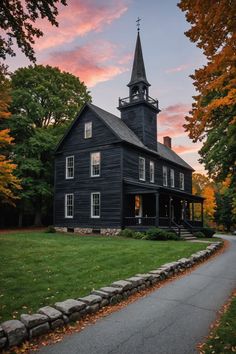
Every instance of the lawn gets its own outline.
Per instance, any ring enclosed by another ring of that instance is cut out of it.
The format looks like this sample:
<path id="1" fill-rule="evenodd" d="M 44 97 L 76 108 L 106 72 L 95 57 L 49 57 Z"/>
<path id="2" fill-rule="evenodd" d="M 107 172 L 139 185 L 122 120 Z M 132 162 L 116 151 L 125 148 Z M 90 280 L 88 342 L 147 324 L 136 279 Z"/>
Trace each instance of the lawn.
<path id="1" fill-rule="evenodd" d="M 223 354 L 236 352 L 236 292 L 229 308 L 225 314 L 221 318 L 219 327 L 213 332 L 203 348 L 203 353 L 207 354 L 216 353 Z"/>
<path id="2" fill-rule="evenodd" d="M 198 250 L 204 249 L 207 245 L 202 243 L 191 243 L 183 241 L 168 241 L 163 242 L 104 237 L 96 236 L 81 237 L 70 234 L 48 234 L 41 232 L 6 234 L 0 234 L 0 322 L 14 317 L 18 318 L 20 314 L 35 311 L 40 307 L 70 298 L 76 298 L 88 294 L 92 289 L 107 285 L 113 281 L 126 278 L 140 272 L 146 272 L 156 268 L 167 262 L 176 260 L 183 257 L 187 257 Z"/>

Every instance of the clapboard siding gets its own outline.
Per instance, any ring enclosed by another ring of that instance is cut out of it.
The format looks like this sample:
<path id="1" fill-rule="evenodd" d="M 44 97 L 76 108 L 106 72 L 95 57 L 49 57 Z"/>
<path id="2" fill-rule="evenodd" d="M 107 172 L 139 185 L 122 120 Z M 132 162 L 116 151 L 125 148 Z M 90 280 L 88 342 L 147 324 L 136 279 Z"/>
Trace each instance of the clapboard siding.
<path id="1" fill-rule="evenodd" d="M 93 149 L 97 146 L 105 145 L 106 144 L 110 144 L 118 141 L 116 136 L 96 115 L 96 114 L 87 107 L 86 107 L 79 118 L 76 124 L 67 136 L 60 148 L 64 152 L 72 152 L 84 149 Z M 84 137 L 84 126 L 86 122 L 92 122 L 92 138 L 86 139 Z"/>
<path id="2" fill-rule="evenodd" d="M 154 183 L 163 186 L 163 166 L 167 166 L 168 176 L 168 187 L 170 187 L 170 169 L 174 169 L 175 173 L 175 189 L 180 190 L 179 179 L 179 174 L 180 172 L 184 173 L 185 187 L 184 191 L 192 194 L 192 172 L 168 161 L 160 158 L 152 154 L 143 153 L 142 151 L 137 151 L 137 149 L 128 146 L 124 148 L 124 153 L 123 151 L 124 159 L 124 168 L 123 177 L 132 179 L 135 181 L 139 181 L 139 156 L 145 158 L 146 176 L 146 181 L 140 181 L 144 184 L 146 183 L 150 183 L 150 161 L 153 161 L 154 163 L 155 176 Z"/>
<path id="3" fill-rule="evenodd" d="M 56 162 L 55 203 L 56 207 L 55 218 L 55 226 L 78 227 L 91 227 L 95 228 L 110 227 L 120 227 L 121 192 L 120 194 L 121 185 L 121 176 L 120 161 L 121 147 L 108 145 L 103 147 L 99 150 L 95 150 L 101 152 L 101 177 L 90 177 L 90 151 L 77 151 L 74 153 L 75 161 L 75 176 L 73 180 L 65 180 L 65 160 L 68 153 L 65 152 L 57 156 Z M 101 217 L 97 220 L 90 217 L 91 213 L 91 192 L 101 192 Z M 65 218 L 65 207 L 64 202 L 66 193 L 74 193 L 74 215 L 73 219 L 69 219 Z"/>

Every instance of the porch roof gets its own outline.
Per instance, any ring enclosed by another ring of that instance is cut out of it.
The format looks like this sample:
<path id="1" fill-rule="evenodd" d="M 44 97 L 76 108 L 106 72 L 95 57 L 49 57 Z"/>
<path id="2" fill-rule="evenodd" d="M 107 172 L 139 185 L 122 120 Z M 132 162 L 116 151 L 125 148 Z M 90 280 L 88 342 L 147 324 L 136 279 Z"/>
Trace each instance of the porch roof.
<path id="1" fill-rule="evenodd" d="M 126 194 L 134 194 L 141 193 L 139 194 L 148 193 L 153 193 L 166 194 L 171 196 L 180 197 L 184 199 L 193 201 L 198 202 L 203 202 L 205 198 L 189 193 L 180 190 L 172 189 L 174 188 L 163 187 L 153 183 L 134 181 L 130 179 L 126 178 L 124 178 L 124 182 L 128 188 L 129 185 L 130 186 L 136 187 L 129 190 L 127 187 Z"/>

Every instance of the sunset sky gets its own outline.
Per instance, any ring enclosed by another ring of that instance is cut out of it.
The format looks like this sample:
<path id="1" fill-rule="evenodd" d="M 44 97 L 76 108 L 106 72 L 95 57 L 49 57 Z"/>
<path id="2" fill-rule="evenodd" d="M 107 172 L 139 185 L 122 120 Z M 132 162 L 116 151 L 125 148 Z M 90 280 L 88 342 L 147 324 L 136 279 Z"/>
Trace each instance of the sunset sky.
<path id="1" fill-rule="evenodd" d="M 184 117 L 191 107 L 192 97 L 195 93 L 189 75 L 206 62 L 201 51 L 183 34 L 189 27 L 182 12 L 177 8 L 177 0 L 68 0 L 68 7 L 60 7 L 60 14 L 58 20 L 60 24 L 59 28 L 53 27 L 46 21 L 42 21 L 38 24 L 45 34 L 43 38 L 38 39 L 35 46 L 37 60 L 37 64 L 47 64 L 54 66 L 78 76 L 90 89 L 94 104 L 119 116 L 119 112 L 116 108 L 118 104 L 118 97 L 128 97 L 128 90 L 126 86 L 130 78 L 137 31 L 136 26 L 136 20 L 138 16 L 142 19 L 140 32 L 147 77 L 148 81 L 151 83 L 150 96 L 159 100 L 159 106 L 162 111 L 158 116 L 158 140 L 162 142 L 163 136 L 168 135 L 172 137 L 173 149 L 198 172 L 204 172 L 204 167 L 198 163 L 199 156 L 197 152 L 202 145 L 199 143 L 193 144 L 188 137 L 182 126 L 184 122 Z M 8 60 L 9 68 L 13 71 L 19 67 L 27 66 L 31 63 L 17 50 L 17 56 Z"/>

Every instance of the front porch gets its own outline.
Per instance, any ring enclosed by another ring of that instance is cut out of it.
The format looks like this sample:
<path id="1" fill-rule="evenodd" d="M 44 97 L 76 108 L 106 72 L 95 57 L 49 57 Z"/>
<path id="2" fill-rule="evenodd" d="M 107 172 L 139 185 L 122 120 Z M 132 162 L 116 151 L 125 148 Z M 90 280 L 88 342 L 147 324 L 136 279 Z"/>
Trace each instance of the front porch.
<path id="1" fill-rule="evenodd" d="M 124 219 L 123 221 L 124 227 L 134 228 L 138 230 L 143 230 L 152 227 L 156 227 L 172 229 L 179 232 L 181 228 L 187 229 L 191 232 L 195 230 L 203 227 L 203 198 L 179 191 L 165 190 L 164 188 L 157 191 L 142 191 L 141 193 L 131 192 L 124 195 Z"/>

